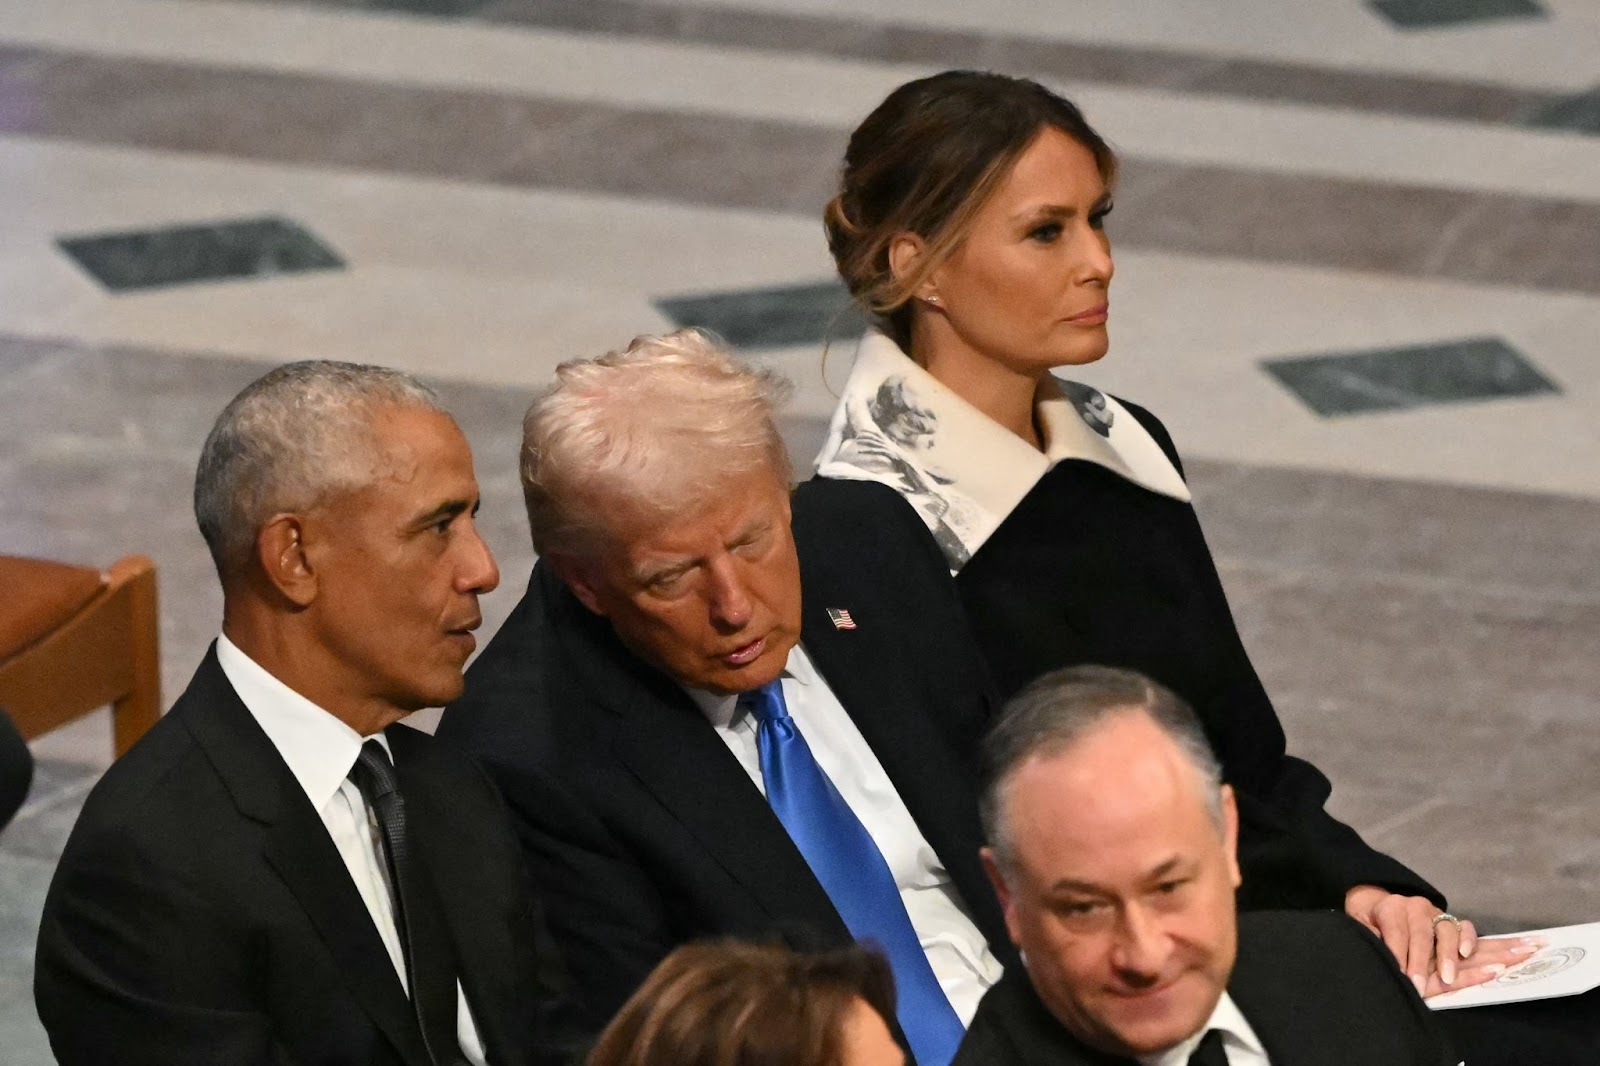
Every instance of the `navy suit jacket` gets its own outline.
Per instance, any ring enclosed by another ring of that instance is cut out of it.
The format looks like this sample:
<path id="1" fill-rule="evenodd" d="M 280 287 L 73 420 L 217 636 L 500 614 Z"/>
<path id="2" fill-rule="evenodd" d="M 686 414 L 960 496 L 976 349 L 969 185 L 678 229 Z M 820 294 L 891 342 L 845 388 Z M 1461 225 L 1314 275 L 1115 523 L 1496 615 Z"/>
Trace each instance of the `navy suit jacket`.
<path id="1" fill-rule="evenodd" d="M 640 660 L 617 640 L 609 623 L 585 609 L 546 564 L 536 564 L 524 599 L 467 674 L 467 694 L 444 713 L 437 736 L 479 757 L 506 796 L 547 904 L 551 928 L 574 979 L 578 1006 L 590 1028 L 601 1027 L 673 946 L 708 935 L 787 940 L 800 948 L 849 943 L 845 925 L 762 795 L 698 708 L 672 679 Z M 803 485 L 792 508 L 804 592 L 802 638 L 810 657 L 872 748 L 928 842 L 942 861 L 970 915 L 1004 962 L 1012 958 L 1001 915 L 980 863 L 974 775 L 975 747 L 994 709 L 987 678 L 950 586 L 907 579 L 930 559 L 909 560 L 902 531 L 862 525 L 858 508 L 823 509 Z M 827 614 L 828 607 L 848 609 L 857 628 L 838 629 Z"/>

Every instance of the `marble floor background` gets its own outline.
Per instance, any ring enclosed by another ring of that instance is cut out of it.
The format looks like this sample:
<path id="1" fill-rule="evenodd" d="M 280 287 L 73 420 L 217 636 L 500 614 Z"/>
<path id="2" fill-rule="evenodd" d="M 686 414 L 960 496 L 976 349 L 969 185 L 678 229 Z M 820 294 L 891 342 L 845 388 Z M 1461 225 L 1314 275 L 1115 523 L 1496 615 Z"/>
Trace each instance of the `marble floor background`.
<path id="1" fill-rule="evenodd" d="M 1590 0 L 1140 0 L 879 0 L 443 0 L 0 0 L 0 551 L 103 564 L 128 551 L 153 555 L 161 570 L 164 691 L 178 694 L 218 625 L 220 596 L 188 507 L 193 463 L 211 418 L 239 387 L 278 360 L 326 356 L 402 365 L 438 383 L 473 443 L 485 499 L 483 523 L 505 577 L 483 606 L 490 629 L 512 608 L 531 562 L 515 475 L 516 432 L 528 394 L 558 362 L 686 321 L 710 323 L 798 383 L 786 434 L 802 469 L 814 451 L 854 346 L 816 218 L 847 130 L 895 83 L 946 66 L 985 66 L 1044 78 L 1076 98 L 1126 158 L 1111 232 L 1118 263 L 1112 355 L 1087 378 L 1157 409 L 1185 451 L 1198 505 L 1245 638 L 1297 752 L 1329 773 L 1335 812 L 1448 891 L 1457 910 L 1500 930 L 1600 918 L 1600 161 L 1600 9 Z M 110 758 L 103 712 L 37 741 L 34 793 L 0 846 L 0 1061 L 21 1066 L 51 1063 L 29 994 L 33 937 L 46 884 L 81 800 Z"/>

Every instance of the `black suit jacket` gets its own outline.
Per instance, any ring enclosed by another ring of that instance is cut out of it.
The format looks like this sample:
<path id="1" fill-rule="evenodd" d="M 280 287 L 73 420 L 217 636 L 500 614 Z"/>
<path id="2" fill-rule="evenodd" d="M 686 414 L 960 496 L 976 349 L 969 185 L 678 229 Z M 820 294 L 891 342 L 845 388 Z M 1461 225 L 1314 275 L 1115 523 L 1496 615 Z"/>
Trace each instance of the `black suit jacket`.
<path id="1" fill-rule="evenodd" d="M 1459 1062 L 1432 1016 L 1383 944 L 1352 920 L 1335 912 L 1254 912 L 1240 917 L 1238 955 L 1228 992 L 1261 1041 L 1274 1066 L 1455 1066 Z M 1041 1002 L 1021 967 L 1014 969 L 984 997 L 953 1066 L 1132 1066 L 1134 1061 L 1090 1049 L 1068 1033 Z"/>
<path id="2" fill-rule="evenodd" d="M 1193 506 L 1142 488 L 1093 463 L 1068 459 L 1051 468 L 953 579 L 986 662 L 1003 698 L 1052 669 L 1092 662 L 1137 670 L 1167 685 L 1193 705 L 1238 797 L 1241 818 L 1240 859 L 1245 875 L 1239 903 L 1246 909 L 1313 907 L 1342 908 L 1345 890 L 1366 882 L 1444 903 L 1444 897 L 1408 868 L 1373 849 L 1324 809 L 1332 786 L 1313 765 L 1287 755 L 1284 731 L 1239 637 Z M 887 525 L 912 508 L 898 493 L 882 485 L 819 480 L 811 483 L 867 511 L 860 520 Z M 1122 400 L 1177 465 L 1178 455 L 1162 424 L 1147 412 Z M 922 580 L 952 584 L 943 558 Z M 932 543 L 932 536 L 920 522 L 910 535 Z"/>
<path id="3" fill-rule="evenodd" d="M 321 1064 L 328 1066 L 423 1066 L 428 1060 L 406 993 L 327 829 L 282 758 L 227 682 L 212 649 L 173 710 L 105 774 L 90 795 L 64 852 L 46 900 L 37 950 L 35 992 L 38 1009 L 61 1066 Z M 420 732 L 398 725 L 387 731 L 415 845 L 435 877 L 469 1003 L 488 1055 L 497 1066 L 535 1062 L 546 982 L 538 968 L 551 954 L 536 941 L 539 920 L 503 806 L 478 767 Z"/>
<path id="4" fill-rule="evenodd" d="M 848 943 L 849 931 L 761 794 L 697 707 L 670 678 L 639 660 L 616 639 L 609 623 L 583 608 L 546 564 L 535 565 L 526 596 L 467 674 L 467 694 L 444 714 L 437 736 L 472 753 L 486 765 L 512 808 L 589 1027 L 601 1027 L 673 946 L 706 936 L 783 937 L 801 948 Z M 944 863 L 968 911 L 1003 960 L 1012 959 L 999 909 L 982 870 L 971 757 L 994 705 L 950 586 L 907 580 L 909 568 L 903 531 L 862 525 L 855 507 L 825 513 L 804 487 L 794 499 L 794 526 L 804 589 L 802 640 L 812 660 L 876 754 L 925 837 Z M 858 628 L 840 631 L 827 616 L 829 606 L 849 610 Z"/>

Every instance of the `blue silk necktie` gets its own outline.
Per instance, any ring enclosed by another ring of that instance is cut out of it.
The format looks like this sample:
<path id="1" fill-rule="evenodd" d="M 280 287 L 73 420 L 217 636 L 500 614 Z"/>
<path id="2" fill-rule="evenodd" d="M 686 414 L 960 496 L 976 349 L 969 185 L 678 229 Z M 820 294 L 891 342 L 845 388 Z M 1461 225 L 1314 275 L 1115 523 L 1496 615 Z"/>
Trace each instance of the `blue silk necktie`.
<path id="1" fill-rule="evenodd" d="M 898 989 L 897 1017 L 919 1066 L 946 1066 L 953 1058 L 964 1034 L 963 1026 L 938 983 L 904 907 L 894 877 L 874 841 L 815 760 L 805 740 L 786 709 L 779 680 L 740 695 L 740 706 L 756 716 L 759 757 L 768 801 L 855 939 L 876 941 L 887 953 Z"/>

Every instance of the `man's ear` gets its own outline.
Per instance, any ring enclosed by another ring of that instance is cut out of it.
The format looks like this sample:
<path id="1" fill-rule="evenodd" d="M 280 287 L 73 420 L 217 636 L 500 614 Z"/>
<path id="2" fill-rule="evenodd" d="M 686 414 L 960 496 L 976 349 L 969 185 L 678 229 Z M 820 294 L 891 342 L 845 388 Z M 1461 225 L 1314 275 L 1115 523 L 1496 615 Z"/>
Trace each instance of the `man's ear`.
<path id="1" fill-rule="evenodd" d="M 1235 889 L 1239 888 L 1242 882 L 1242 876 L 1237 859 L 1238 817 L 1235 793 L 1230 785 L 1224 784 L 1220 788 L 1220 805 L 1223 822 L 1223 831 L 1225 852 L 1229 866 L 1232 884 Z"/>
<path id="2" fill-rule="evenodd" d="M 1016 917 L 1013 905 L 1012 894 L 994 850 L 992 846 L 984 846 L 980 851 L 980 859 L 1002 909 L 1009 936 L 1013 943 L 1020 945 L 1019 932 L 1019 923 Z"/>
<path id="3" fill-rule="evenodd" d="M 271 517 L 258 531 L 256 542 L 257 561 L 268 582 L 289 601 L 302 608 L 309 606 L 318 595 L 318 576 L 306 545 L 306 520 L 302 514 L 280 513 Z"/>
<path id="4" fill-rule="evenodd" d="M 562 553 L 547 553 L 542 557 L 552 568 L 578 600 L 590 611 L 600 617 L 608 617 L 597 589 L 600 579 L 597 563 L 593 560 Z"/>

